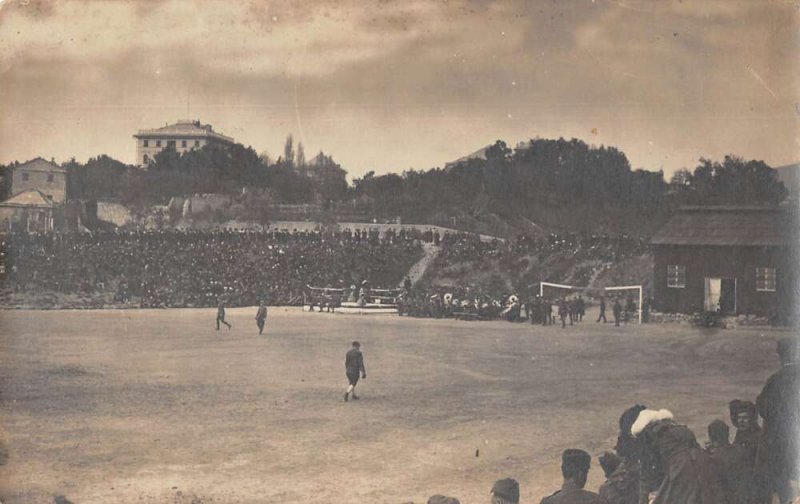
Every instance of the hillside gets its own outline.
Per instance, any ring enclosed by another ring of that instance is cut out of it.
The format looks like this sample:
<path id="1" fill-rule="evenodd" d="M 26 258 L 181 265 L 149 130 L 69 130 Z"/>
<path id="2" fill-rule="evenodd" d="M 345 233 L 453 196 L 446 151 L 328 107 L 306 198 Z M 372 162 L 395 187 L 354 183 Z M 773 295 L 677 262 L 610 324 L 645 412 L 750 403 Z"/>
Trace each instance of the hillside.
<path id="1" fill-rule="evenodd" d="M 421 286 L 432 288 L 441 287 L 469 289 L 496 295 L 513 292 L 528 295 L 538 291 L 538 285 L 541 281 L 586 287 L 596 292 L 607 286 L 636 284 L 648 287 L 652 280 L 653 259 L 646 242 L 627 238 L 614 238 L 598 236 L 567 235 L 563 236 L 552 235 L 533 243 L 519 242 L 515 244 L 491 243 L 482 243 L 466 240 L 444 245 L 440 253 L 431 264 L 420 282 Z"/>

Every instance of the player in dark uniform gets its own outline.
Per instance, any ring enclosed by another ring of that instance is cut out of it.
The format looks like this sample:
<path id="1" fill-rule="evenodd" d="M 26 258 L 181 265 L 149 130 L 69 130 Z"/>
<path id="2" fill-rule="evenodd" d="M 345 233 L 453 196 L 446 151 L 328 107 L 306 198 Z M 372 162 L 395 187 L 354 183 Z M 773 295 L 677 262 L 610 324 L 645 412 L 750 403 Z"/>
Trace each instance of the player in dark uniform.
<path id="1" fill-rule="evenodd" d="M 616 299 L 612 308 L 614 317 L 615 325 L 615 326 L 619 327 L 620 325 L 620 320 L 622 313 L 622 307 L 619 301 L 619 299 Z"/>
<path id="2" fill-rule="evenodd" d="M 605 313 L 606 309 L 606 302 L 605 297 L 601 297 L 599 309 L 600 309 L 600 313 L 596 322 L 600 322 L 601 319 L 605 324 L 607 322 Z"/>
<path id="3" fill-rule="evenodd" d="M 260 336 L 263 332 L 263 331 L 267 317 L 267 308 L 265 302 L 262 300 L 259 305 L 257 313 L 255 317 L 259 331 Z"/>
<path id="4" fill-rule="evenodd" d="M 220 330 L 220 323 L 221 323 L 227 326 L 230 331 L 232 325 L 226 321 L 225 318 L 226 313 L 225 310 L 225 306 L 224 302 L 220 300 L 218 304 L 218 308 L 216 320 L 216 330 Z"/>
<path id="5" fill-rule="evenodd" d="M 344 401 L 347 402 L 351 394 L 354 400 L 358 400 L 358 396 L 356 395 L 354 390 L 359 380 L 359 374 L 362 379 L 366 379 L 366 373 L 362 354 L 360 350 L 360 344 L 357 340 L 352 343 L 352 348 L 347 352 L 345 361 L 346 375 L 348 379 L 349 385 L 344 395 Z"/>

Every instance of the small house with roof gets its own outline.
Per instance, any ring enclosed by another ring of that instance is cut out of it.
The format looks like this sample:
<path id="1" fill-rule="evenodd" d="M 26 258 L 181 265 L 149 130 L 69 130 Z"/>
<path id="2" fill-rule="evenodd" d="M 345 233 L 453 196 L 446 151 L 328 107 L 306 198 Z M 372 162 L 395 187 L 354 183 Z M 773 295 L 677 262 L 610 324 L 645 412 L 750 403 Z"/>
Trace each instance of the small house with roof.
<path id="1" fill-rule="evenodd" d="M 657 310 L 669 313 L 696 313 L 713 311 L 728 315 L 757 315 L 783 318 L 788 316 L 794 308 L 798 263 L 796 212 L 777 207 L 686 207 L 677 212 L 652 238 L 654 258 L 653 306 Z"/>
<path id="2" fill-rule="evenodd" d="M 37 189 L 28 189 L 14 195 L 6 201 L 0 202 L 0 232 L 18 231 L 23 232 L 35 232 L 44 233 L 53 231 L 54 225 L 54 211 L 56 206 L 52 199 Z"/>
<path id="3" fill-rule="evenodd" d="M 133 136 L 136 141 L 136 166 L 146 167 L 152 163 L 156 154 L 168 147 L 172 147 L 180 154 L 211 144 L 230 146 L 234 144 L 234 139 L 214 131 L 211 125 L 203 124 L 199 121 L 183 120 L 173 124 L 168 124 L 161 128 L 141 130 Z"/>

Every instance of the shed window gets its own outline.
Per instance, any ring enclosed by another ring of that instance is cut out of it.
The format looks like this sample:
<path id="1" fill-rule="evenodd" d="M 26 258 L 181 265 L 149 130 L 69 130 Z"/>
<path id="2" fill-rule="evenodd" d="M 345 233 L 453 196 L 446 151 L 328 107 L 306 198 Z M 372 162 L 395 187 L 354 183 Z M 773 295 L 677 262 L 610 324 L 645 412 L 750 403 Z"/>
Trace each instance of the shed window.
<path id="1" fill-rule="evenodd" d="M 23 173 L 22 176 L 22 180 L 24 181 L 28 181 L 29 179 L 29 173 Z"/>
<path id="2" fill-rule="evenodd" d="M 52 174 L 48 174 L 47 177 L 47 181 L 48 183 L 52 183 L 54 180 L 54 175 Z"/>
<path id="3" fill-rule="evenodd" d="M 667 265 L 667 286 L 671 288 L 685 288 L 686 280 L 686 275 L 685 266 L 681 265 Z"/>
<path id="4" fill-rule="evenodd" d="M 776 292 L 776 269 L 767 267 L 756 267 L 756 290 L 766 292 Z"/>
<path id="5" fill-rule="evenodd" d="M 181 146 L 182 148 L 186 148 L 187 146 L 187 142 L 186 140 L 182 140 L 181 142 Z"/>
<path id="6" fill-rule="evenodd" d="M 159 147 L 161 147 L 161 141 L 159 140 L 156 141 L 156 146 Z"/>
<path id="7" fill-rule="evenodd" d="M 194 142 L 194 146 L 196 147 L 200 147 L 200 142 L 199 140 L 195 140 Z"/>
<path id="8" fill-rule="evenodd" d="M 149 147 L 149 142 L 146 138 L 144 141 L 143 139 L 143 147 Z"/>

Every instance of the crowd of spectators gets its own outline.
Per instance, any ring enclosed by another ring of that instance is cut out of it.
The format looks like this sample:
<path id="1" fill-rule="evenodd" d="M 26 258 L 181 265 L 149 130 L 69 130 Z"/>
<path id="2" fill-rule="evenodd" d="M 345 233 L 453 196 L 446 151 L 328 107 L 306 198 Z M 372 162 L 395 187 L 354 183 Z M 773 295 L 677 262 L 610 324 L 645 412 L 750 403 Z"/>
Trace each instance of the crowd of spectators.
<path id="1" fill-rule="evenodd" d="M 504 242 L 497 240 L 482 241 L 475 235 L 460 233 L 446 233 L 438 240 L 434 239 L 434 243 L 441 243 L 442 251 L 436 260 L 445 265 L 460 262 L 474 261 L 486 258 L 515 258 L 527 255 L 535 255 L 544 258 L 558 254 L 567 256 L 577 261 L 584 260 L 598 260 L 606 262 L 616 262 L 635 256 L 650 253 L 649 242 L 644 238 L 623 235 L 615 236 L 592 234 L 570 233 L 558 234 L 552 233 L 540 236 L 521 235 L 511 242 Z"/>
<path id="2" fill-rule="evenodd" d="M 563 451 L 561 459 L 562 487 L 543 499 L 540 504 L 788 504 L 800 502 L 798 479 L 800 475 L 800 374 L 796 368 L 800 346 L 796 338 L 784 338 L 778 342 L 777 351 L 781 368 L 769 378 L 755 401 L 735 399 L 728 404 L 730 422 L 736 431 L 731 442 L 729 425 L 722 419 L 713 420 L 707 427 L 708 440 L 702 448 L 694 432 L 665 409 L 654 409 L 638 404 L 626 409 L 619 418 L 617 440 L 613 448 L 596 457 L 606 479 L 595 492 L 585 489 L 592 463 L 592 455 L 583 449 L 570 448 Z M 504 478 L 494 482 L 486 502 L 493 504 L 520 504 L 520 485 L 516 479 Z M 427 504 L 460 504 L 456 497 L 433 495 Z"/>
<path id="3" fill-rule="evenodd" d="M 416 240 L 391 232 L 381 236 L 367 232 L 300 232 L 278 231 L 259 232 L 226 230 L 210 231 L 132 231 L 115 230 L 102 232 L 73 234 L 14 234 L 5 237 L 3 247 L 5 275 L 4 287 L 21 291 L 37 290 L 90 295 L 112 291 L 117 302 L 137 302 L 143 307 L 215 306 L 221 297 L 230 306 L 257 304 L 265 296 L 270 304 L 300 304 L 306 284 L 344 287 L 368 278 L 376 285 L 397 285 L 412 264 L 421 257 L 421 247 Z"/>

